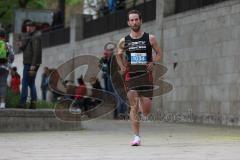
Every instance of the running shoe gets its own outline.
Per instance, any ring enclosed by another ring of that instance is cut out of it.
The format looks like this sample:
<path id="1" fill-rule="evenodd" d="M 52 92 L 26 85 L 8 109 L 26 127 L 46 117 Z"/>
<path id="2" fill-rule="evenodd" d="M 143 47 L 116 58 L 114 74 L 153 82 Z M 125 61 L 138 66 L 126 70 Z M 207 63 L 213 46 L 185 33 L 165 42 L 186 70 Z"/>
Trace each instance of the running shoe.
<path id="1" fill-rule="evenodd" d="M 135 139 L 131 142 L 131 146 L 140 146 L 141 145 L 141 141 L 140 138 L 133 138 Z"/>

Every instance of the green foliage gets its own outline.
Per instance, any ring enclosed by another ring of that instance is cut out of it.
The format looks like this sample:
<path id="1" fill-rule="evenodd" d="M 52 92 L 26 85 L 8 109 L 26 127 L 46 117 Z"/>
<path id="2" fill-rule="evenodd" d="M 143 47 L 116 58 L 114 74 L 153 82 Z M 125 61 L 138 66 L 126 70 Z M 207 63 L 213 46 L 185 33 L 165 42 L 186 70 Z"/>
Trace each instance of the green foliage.
<path id="1" fill-rule="evenodd" d="M 19 0 L 0 0 L 0 22 L 6 30 L 11 29 L 14 19 L 14 10 L 20 8 L 19 4 Z M 28 5 L 27 3 L 27 8 L 36 9 L 43 9 L 47 7 L 47 4 L 45 0 L 29 0 Z"/>
<path id="2" fill-rule="evenodd" d="M 20 95 L 16 94 L 9 89 L 7 90 L 6 103 L 7 108 L 15 108 L 19 105 L 20 99 Z"/>
<path id="3" fill-rule="evenodd" d="M 47 102 L 42 100 L 38 100 L 37 103 L 37 109 L 54 109 L 55 105 L 55 103 Z"/>
<path id="4" fill-rule="evenodd" d="M 19 104 L 20 100 L 20 95 L 18 95 L 14 93 L 9 89 L 7 90 L 6 103 L 7 108 L 17 108 Z M 42 100 L 38 100 L 36 106 L 37 104 L 37 109 L 54 109 L 55 105 L 55 103 L 47 102 Z M 28 109 L 30 104 L 31 103 L 27 103 Z"/>
<path id="5" fill-rule="evenodd" d="M 0 23 L 5 27 L 3 28 L 8 28 L 10 24 L 14 23 L 13 22 L 14 14 L 13 10 L 18 7 L 18 0 L 0 0 Z"/>
<path id="6" fill-rule="evenodd" d="M 83 0 L 66 0 L 66 5 L 72 6 L 77 5 L 81 3 L 82 3 Z"/>
<path id="7" fill-rule="evenodd" d="M 45 0 L 39 0 L 35 1 L 30 1 L 27 6 L 29 7 L 27 8 L 36 9 L 43 9 L 47 8 L 47 4 Z"/>
<path id="8" fill-rule="evenodd" d="M 19 1 L 20 0 L 0 0 L 0 23 L 8 32 L 12 30 L 13 29 L 14 17 L 14 10 L 20 8 Z M 57 4 L 58 2 L 58 0 L 29 0 L 26 8 L 31 9 L 54 9 L 50 7 L 54 6 L 51 4 Z M 67 6 L 73 7 L 76 5 L 82 4 L 83 0 L 65 0 L 66 7 Z"/>

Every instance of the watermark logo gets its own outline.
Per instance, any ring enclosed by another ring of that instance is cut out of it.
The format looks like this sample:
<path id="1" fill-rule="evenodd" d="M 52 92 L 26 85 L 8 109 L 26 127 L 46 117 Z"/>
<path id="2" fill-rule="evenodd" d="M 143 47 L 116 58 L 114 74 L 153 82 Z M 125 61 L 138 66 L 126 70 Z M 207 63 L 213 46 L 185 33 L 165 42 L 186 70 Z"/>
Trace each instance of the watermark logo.
<path id="1" fill-rule="evenodd" d="M 107 91 L 103 89 L 94 87 L 94 82 L 94 81 L 101 70 L 99 66 L 100 59 L 98 57 L 90 55 L 81 55 L 71 59 L 67 61 L 51 72 L 49 79 L 49 87 L 54 93 L 54 94 L 63 97 L 57 103 L 55 107 L 55 114 L 57 118 L 63 121 L 81 121 L 95 119 L 106 115 L 112 113 L 116 109 L 118 101 L 120 100 L 124 102 L 128 105 L 127 95 L 126 80 L 126 74 L 121 73 L 115 55 L 112 55 L 109 67 L 110 67 L 107 77 L 113 88 L 114 92 Z M 131 80 L 131 84 L 127 85 L 133 87 L 132 89 L 140 87 L 142 89 L 139 92 L 141 95 L 152 98 L 160 96 L 171 91 L 173 87 L 170 83 L 163 80 L 162 77 L 167 71 L 166 67 L 159 63 L 155 63 L 151 72 L 152 73 L 146 72 L 140 75 L 134 76 Z M 83 108 L 85 102 L 79 102 L 75 99 L 77 86 L 73 85 L 67 85 L 64 82 L 67 76 L 73 72 L 81 66 L 87 66 L 86 72 L 82 77 L 85 83 L 91 83 L 93 86 L 87 88 L 87 90 L 91 90 L 92 95 L 84 95 L 84 100 L 87 100 L 88 105 L 87 108 Z M 109 47 L 114 49 L 117 46 L 113 43 L 109 43 L 105 48 Z M 146 84 L 146 79 L 148 79 L 151 74 L 151 84 Z"/>

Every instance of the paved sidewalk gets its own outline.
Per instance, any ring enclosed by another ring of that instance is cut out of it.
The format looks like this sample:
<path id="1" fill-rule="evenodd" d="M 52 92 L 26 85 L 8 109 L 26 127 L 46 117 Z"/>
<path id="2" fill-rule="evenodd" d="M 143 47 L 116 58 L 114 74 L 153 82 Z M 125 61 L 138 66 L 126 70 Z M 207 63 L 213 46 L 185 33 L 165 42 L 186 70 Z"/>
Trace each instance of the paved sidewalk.
<path id="1" fill-rule="evenodd" d="M 11 133 L 0 133 L 0 160 L 79 160 L 77 159 L 86 160 L 155 160 L 236 160 L 240 158 L 240 128 L 220 127 L 185 124 L 172 124 L 160 122 L 144 122 L 142 132 L 142 141 L 143 145 L 139 147 L 131 147 L 129 144 L 132 138 L 132 134 L 130 128 L 130 121 L 96 120 L 95 121 L 83 122 L 84 130 L 72 132 L 45 132 Z"/>

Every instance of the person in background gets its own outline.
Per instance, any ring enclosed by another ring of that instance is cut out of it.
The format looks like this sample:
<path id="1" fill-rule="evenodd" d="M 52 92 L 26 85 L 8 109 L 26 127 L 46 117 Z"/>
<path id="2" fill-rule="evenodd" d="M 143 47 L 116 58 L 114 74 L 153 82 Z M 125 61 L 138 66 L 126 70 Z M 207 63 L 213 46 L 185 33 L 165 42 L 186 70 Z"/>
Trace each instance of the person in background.
<path id="1" fill-rule="evenodd" d="M 45 66 L 44 69 L 44 71 L 42 75 L 41 85 L 42 95 L 42 99 L 46 101 L 48 89 L 49 77 L 49 68 Z"/>
<path id="2" fill-rule="evenodd" d="M 98 3 L 97 7 L 98 17 L 102 17 L 108 14 L 108 10 L 107 1 L 105 0 L 99 0 Z"/>
<path id="3" fill-rule="evenodd" d="M 84 110 L 85 112 L 87 109 L 86 107 L 85 109 L 84 100 L 84 96 L 86 95 L 87 91 L 87 89 L 82 77 L 81 77 L 79 78 L 78 79 L 78 85 L 76 89 L 75 90 L 75 96 L 76 106 L 79 108 Z"/>
<path id="4" fill-rule="evenodd" d="M 90 79 L 90 83 L 92 86 L 92 88 L 101 90 L 102 88 L 100 83 L 97 77 L 91 77 Z"/>
<path id="5" fill-rule="evenodd" d="M 115 12 L 117 4 L 117 0 L 108 0 L 108 4 L 109 12 L 111 13 Z"/>
<path id="6" fill-rule="evenodd" d="M 121 99 L 116 90 L 114 89 L 111 77 L 112 76 L 110 72 L 111 67 L 111 63 L 113 63 L 117 60 L 116 59 L 114 55 L 114 46 L 110 43 L 104 47 L 104 55 L 100 60 L 100 65 L 99 65 L 103 73 L 104 84 L 105 86 L 105 90 L 111 92 L 116 96 L 117 100 L 117 106 L 115 110 L 114 111 L 114 119 L 118 119 L 120 111 L 123 112 L 125 112 L 126 109 L 123 108 L 126 108 L 125 104 Z"/>
<path id="7" fill-rule="evenodd" d="M 36 30 L 36 26 L 34 22 L 30 21 L 29 20 L 26 24 L 26 30 L 27 34 L 25 39 L 22 40 L 17 43 L 19 49 L 23 51 L 23 62 L 24 66 L 23 71 L 22 88 L 21 92 L 19 108 L 26 108 L 26 102 L 28 95 L 28 87 L 30 88 L 31 98 L 30 107 L 28 108 L 32 109 L 36 109 L 37 93 L 36 91 L 35 80 L 39 67 L 42 62 L 42 48 L 40 36 Z"/>
<path id="8" fill-rule="evenodd" d="M 10 68 L 12 63 L 14 60 L 14 54 L 13 47 L 8 43 L 7 42 L 7 38 L 6 33 L 4 29 L 0 28 L 0 109 L 4 109 L 6 106 L 6 101 L 5 103 L 7 88 L 7 79 L 9 72 L 9 68 Z"/>
<path id="9" fill-rule="evenodd" d="M 52 30 L 56 30 L 59 29 L 64 28 L 64 15 L 63 11 L 59 8 L 61 7 L 57 7 L 54 12 L 53 17 L 52 25 L 50 26 L 52 26 Z"/>
<path id="10" fill-rule="evenodd" d="M 102 90 L 102 88 L 100 82 L 97 77 L 91 77 L 90 79 L 90 83 L 92 87 L 93 91 L 92 89 L 92 97 L 95 97 L 91 99 L 91 106 L 93 107 L 101 103 L 101 101 L 97 99 L 95 88 L 97 90 Z"/>
<path id="11" fill-rule="evenodd" d="M 19 95 L 20 93 L 20 88 L 21 78 L 18 72 L 17 71 L 17 67 L 13 67 L 11 70 L 11 79 L 10 86 L 11 90 L 14 94 Z"/>
<path id="12" fill-rule="evenodd" d="M 107 91 L 113 92 L 113 89 L 112 84 L 110 78 L 110 66 L 112 58 L 113 52 L 113 50 L 109 50 L 105 49 L 103 53 L 103 58 L 102 56 L 99 62 L 99 66 L 102 71 L 103 75 L 102 73 L 102 77 L 104 81 L 104 89 Z"/>
<path id="13" fill-rule="evenodd" d="M 9 68 L 10 68 L 12 63 L 14 60 L 14 53 L 13 48 L 7 41 L 7 37 L 6 33 L 4 29 L 0 28 L 0 109 L 2 109 L 6 108 L 6 102 L 5 102 L 7 90 L 7 79 L 9 72 Z"/>

